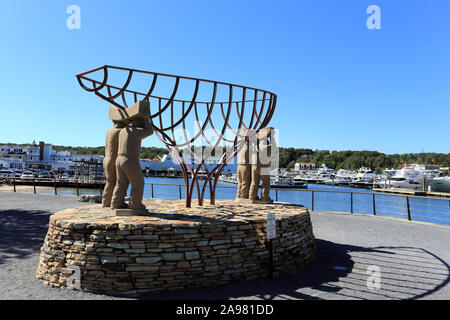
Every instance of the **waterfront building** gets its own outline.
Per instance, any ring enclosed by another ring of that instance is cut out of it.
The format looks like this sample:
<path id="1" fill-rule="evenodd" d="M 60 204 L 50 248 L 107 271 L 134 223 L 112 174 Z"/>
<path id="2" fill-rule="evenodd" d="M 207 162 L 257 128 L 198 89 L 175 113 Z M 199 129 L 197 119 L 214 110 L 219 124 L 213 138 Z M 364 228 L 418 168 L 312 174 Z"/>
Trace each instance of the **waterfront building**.
<path id="1" fill-rule="evenodd" d="M 5 145 L 0 146 L 0 168 L 17 169 L 34 169 L 54 171 L 74 171 L 77 162 L 93 162 L 102 163 L 104 156 L 100 155 L 72 154 L 68 151 L 57 151 L 52 149 L 52 145 L 41 141 L 38 145 L 34 142 L 29 146 L 16 146 L 12 147 Z"/>
<path id="2" fill-rule="evenodd" d="M 6 145 L 2 145 L 1 147 L 0 145 L 0 156 L 2 156 L 7 155 L 10 151 L 11 153 L 11 147 L 10 147 Z"/>
<path id="3" fill-rule="evenodd" d="M 310 170 L 314 170 L 316 169 L 316 165 L 313 163 L 304 163 L 300 162 L 295 164 L 294 169 L 295 171 Z"/>
<path id="4" fill-rule="evenodd" d="M 12 147 L 5 145 L 0 146 L 0 168 L 15 169 L 35 169 L 59 172 L 65 171 L 70 172 L 80 172 L 81 162 L 92 165 L 96 163 L 102 164 L 104 157 L 103 155 L 73 154 L 68 151 L 57 151 L 52 149 L 52 145 L 41 141 L 37 144 L 33 142 L 33 144 L 25 147 L 19 146 Z M 141 159 L 140 164 L 143 171 L 152 172 L 173 172 L 180 171 L 179 166 L 169 153 L 160 158 L 151 160 L 147 159 Z M 234 160 L 223 168 L 223 174 L 231 174 L 236 173 L 237 165 Z M 206 167 L 211 170 L 215 167 L 220 160 L 220 157 L 209 157 L 205 162 Z M 201 162 L 192 156 L 186 163 L 192 166 L 196 166 Z M 101 169 L 101 165 L 95 167 Z"/>
<path id="5" fill-rule="evenodd" d="M 140 160 L 141 168 L 146 171 L 150 172 L 154 171 L 156 172 L 167 171 L 181 171 L 177 162 L 173 158 L 171 154 L 165 154 L 159 161 L 144 159 Z M 220 158 L 216 157 L 210 157 L 205 161 L 205 165 L 208 169 L 210 171 L 215 167 L 220 160 Z M 237 172 L 237 165 L 234 160 L 232 163 L 227 164 L 224 168 L 222 172 L 225 174 L 231 174 Z M 198 159 L 192 157 L 185 162 L 191 166 L 196 167 L 200 163 Z"/>

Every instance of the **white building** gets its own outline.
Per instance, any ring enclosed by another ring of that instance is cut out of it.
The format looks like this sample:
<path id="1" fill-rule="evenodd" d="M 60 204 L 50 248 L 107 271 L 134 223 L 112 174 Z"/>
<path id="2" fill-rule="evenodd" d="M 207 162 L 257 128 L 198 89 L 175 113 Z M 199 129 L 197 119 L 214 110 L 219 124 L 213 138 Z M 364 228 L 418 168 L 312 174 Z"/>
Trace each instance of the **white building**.
<path id="1" fill-rule="evenodd" d="M 140 160 L 141 167 L 143 170 L 154 171 L 169 171 L 169 169 L 174 169 L 177 171 L 181 171 L 179 166 L 177 162 L 173 158 L 171 154 L 166 154 L 160 161 Z M 234 160 L 232 163 L 226 165 L 222 171 L 222 173 L 237 173 L 237 165 Z M 215 157 L 211 157 L 204 163 L 210 172 L 215 166 L 216 166 L 220 159 Z M 197 167 L 200 162 L 197 158 L 196 160 L 193 156 L 188 163 L 191 167 Z"/>
<path id="2" fill-rule="evenodd" d="M 52 149 L 52 145 L 41 142 L 38 144 L 34 143 L 30 146 L 25 147 L 19 146 L 12 147 L 5 145 L 0 146 L 0 167 L 15 169 L 40 169 L 56 171 L 69 171 L 74 169 L 76 161 L 93 162 L 97 162 L 102 163 L 104 156 L 100 155 L 72 154 L 68 151 L 57 151 Z"/>
<path id="3" fill-rule="evenodd" d="M 315 170 L 316 168 L 315 164 L 313 163 L 296 163 L 294 167 L 295 172 L 296 171 L 307 170 Z"/>
<path id="4" fill-rule="evenodd" d="M 10 147 L 6 145 L 2 145 L 1 147 L 0 145 L 0 156 L 2 156 L 6 155 L 11 152 L 11 147 Z"/>

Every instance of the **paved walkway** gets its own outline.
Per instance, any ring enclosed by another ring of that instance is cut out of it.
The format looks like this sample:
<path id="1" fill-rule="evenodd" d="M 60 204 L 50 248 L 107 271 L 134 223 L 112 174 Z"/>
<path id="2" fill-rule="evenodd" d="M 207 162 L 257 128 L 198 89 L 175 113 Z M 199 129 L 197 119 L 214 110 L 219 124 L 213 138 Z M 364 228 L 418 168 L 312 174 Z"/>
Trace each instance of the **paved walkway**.
<path id="1" fill-rule="evenodd" d="M 314 261 L 304 269 L 294 274 L 274 279 L 267 279 L 241 282 L 214 288 L 188 290 L 176 293 L 148 296 L 147 299 L 322 299 L 450 299 L 450 228 L 399 221 L 370 216 L 313 212 L 312 217 L 317 249 Z M 35 278 L 35 274 L 39 258 L 39 250 L 47 230 L 49 214 L 66 208 L 82 205 L 76 197 L 68 196 L 40 195 L 21 193 L 0 193 L 0 288 L 0 299 L 119 299 L 114 297 L 48 287 Z M 368 270 L 373 270 L 372 276 L 379 270 L 380 277 L 379 288 L 375 279 L 368 274 Z"/>

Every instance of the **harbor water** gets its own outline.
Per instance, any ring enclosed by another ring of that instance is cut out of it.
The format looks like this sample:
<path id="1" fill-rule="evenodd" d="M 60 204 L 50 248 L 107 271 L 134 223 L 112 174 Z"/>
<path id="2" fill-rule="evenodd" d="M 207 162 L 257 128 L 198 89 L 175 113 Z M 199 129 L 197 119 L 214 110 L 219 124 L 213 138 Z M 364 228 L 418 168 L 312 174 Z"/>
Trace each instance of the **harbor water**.
<path id="1" fill-rule="evenodd" d="M 314 184 L 310 184 L 307 189 L 296 190 L 288 189 L 279 189 L 276 196 L 276 190 L 271 190 L 271 198 L 283 202 L 288 202 L 303 205 L 311 209 L 313 205 L 312 194 L 314 189 L 314 210 L 319 211 L 351 212 L 351 196 L 349 192 L 353 192 L 353 213 L 374 215 L 374 199 L 372 191 L 366 189 Z M 411 220 L 433 223 L 450 226 L 450 199 L 445 199 L 409 197 L 409 204 Z M 181 198 L 185 198 L 184 180 L 180 178 L 169 178 L 145 177 L 144 198 L 152 198 L 152 182 L 154 198 L 173 199 L 180 199 L 181 190 Z M 403 219 L 408 219 L 408 199 L 404 196 L 379 194 L 375 192 L 375 215 Z M 235 199 L 236 185 L 222 182 L 218 182 L 218 187 L 216 191 L 216 199 Z M 58 189 L 58 194 L 75 195 L 77 190 L 68 188 Z M 80 195 L 87 194 L 100 194 L 100 190 L 80 189 Z M 209 187 L 205 188 L 205 205 L 209 204 Z M 38 190 L 39 193 L 52 193 L 52 190 Z M 194 190 L 193 199 L 197 199 L 197 191 Z M 319 191 L 346 191 L 344 192 L 321 192 Z M 159 184 L 177 184 L 175 185 L 157 185 Z M 200 186 L 204 181 L 200 179 Z M 193 200 L 193 205 L 197 202 Z"/>

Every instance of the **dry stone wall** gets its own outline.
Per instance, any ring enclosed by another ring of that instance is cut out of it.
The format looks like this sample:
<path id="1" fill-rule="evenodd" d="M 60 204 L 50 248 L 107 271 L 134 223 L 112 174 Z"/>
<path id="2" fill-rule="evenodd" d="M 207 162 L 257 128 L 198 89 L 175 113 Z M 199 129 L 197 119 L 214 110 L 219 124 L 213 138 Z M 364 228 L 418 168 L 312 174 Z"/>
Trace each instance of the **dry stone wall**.
<path id="1" fill-rule="evenodd" d="M 257 205 L 238 204 L 232 201 L 218 201 L 216 206 L 184 208 L 184 201 L 152 199 L 145 202 L 150 215 L 126 217 L 113 215 L 111 210 L 95 205 L 64 210 L 51 216 L 48 232 L 42 247 L 37 277 L 48 284 L 59 287 L 67 287 L 67 280 L 72 274 L 67 270 L 79 267 L 81 279 L 81 290 L 111 294 L 136 295 L 198 287 L 214 286 L 240 280 L 246 280 L 267 277 L 269 272 L 269 254 L 266 244 L 266 212 L 276 212 L 277 238 L 273 240 L 274 256 L 274 275 L 278 276 L 298 270 L 312 260 L 315 247 L 315 241 L 308 211 L 305 207 L 285 204 Z"/>

